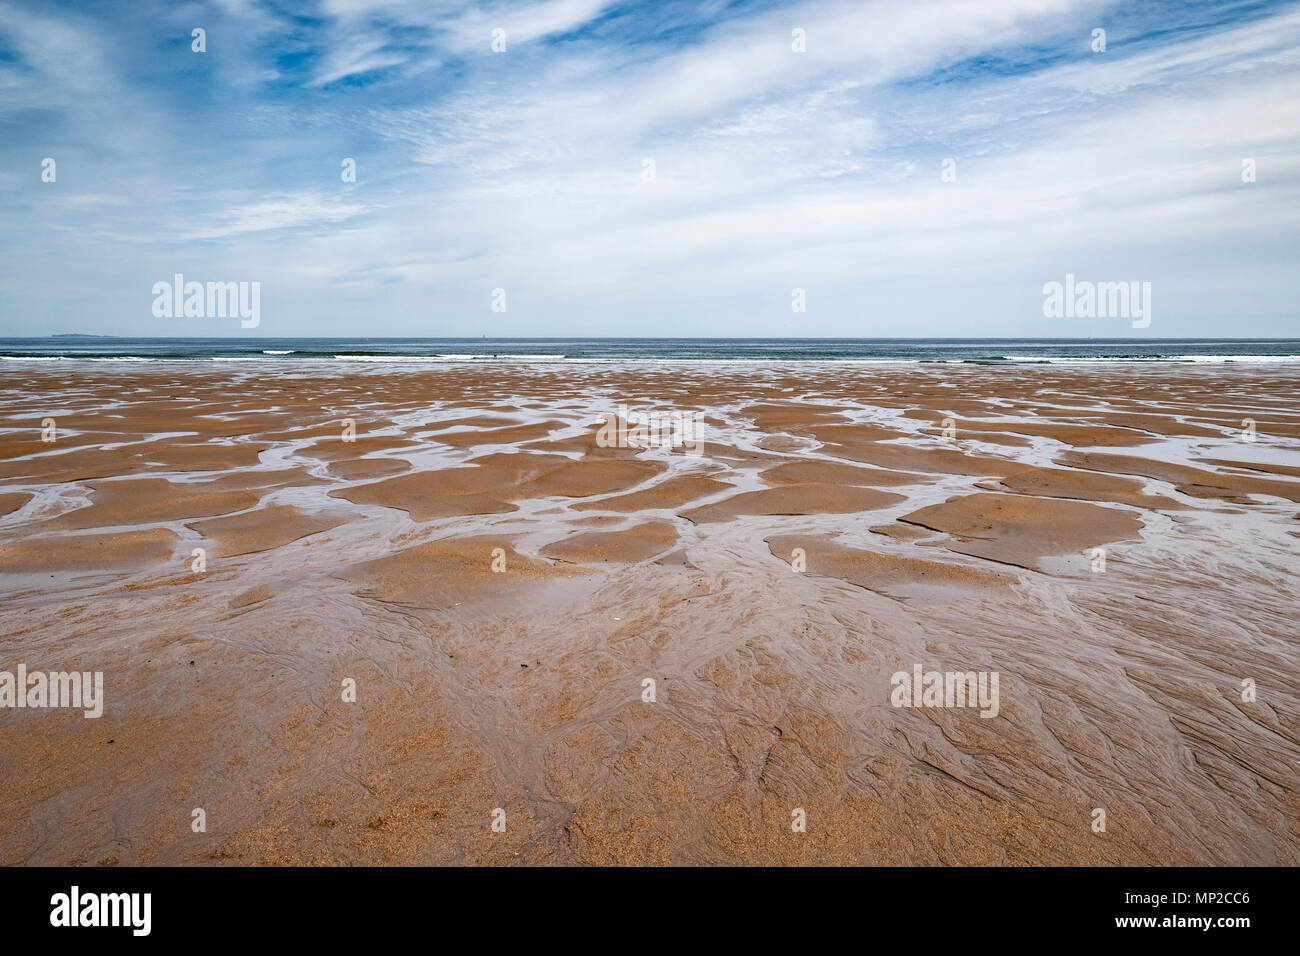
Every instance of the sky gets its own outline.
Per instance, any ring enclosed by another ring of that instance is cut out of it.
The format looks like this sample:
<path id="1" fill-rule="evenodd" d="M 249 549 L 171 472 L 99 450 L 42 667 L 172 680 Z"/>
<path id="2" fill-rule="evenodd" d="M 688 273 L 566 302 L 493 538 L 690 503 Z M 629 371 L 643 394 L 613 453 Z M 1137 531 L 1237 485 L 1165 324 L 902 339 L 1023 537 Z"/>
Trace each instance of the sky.
<path id="1" fill-rule="evenodd" d="M 76 333 L 146 336 L 572 336 L 1081 337 L 1300 336 L 1300 4 L 1271 2 L 1074 2 L 1070 0 L 828 0 L 808 3 L 557 0 L 471 4 L 416 0 L 0 1 L 0 337 Z M 260 283 L 260 324 L 251 331 L 229 316 L 155 316 L 153 285 L 184 280 Z M 1150 324 L 1138 329 L 1126 316 L 1045 316 L 1046 283 L 1076 281 L 1150 283 Z"/>

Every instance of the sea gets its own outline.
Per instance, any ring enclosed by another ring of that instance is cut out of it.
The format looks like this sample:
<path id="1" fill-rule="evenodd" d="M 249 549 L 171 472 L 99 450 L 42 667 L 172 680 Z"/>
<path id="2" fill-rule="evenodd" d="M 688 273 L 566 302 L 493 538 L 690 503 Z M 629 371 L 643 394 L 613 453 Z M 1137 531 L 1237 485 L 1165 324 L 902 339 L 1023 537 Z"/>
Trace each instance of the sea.
<path id="1" fill-rule="evenodd" d="M 32 361 L 274 362 L 467 363 L 513 362 L 518 363 L 749 363 L 824 362 L 889 363 L 1060 364 L 1123 362 L 1234 363 L 1300 363 L 1300 339 L 925 339 L 701 338 L 696 339 L 610 338 L 148 338 L 58 335 L 38 338 L 0 338 L 0 363 Z"/>

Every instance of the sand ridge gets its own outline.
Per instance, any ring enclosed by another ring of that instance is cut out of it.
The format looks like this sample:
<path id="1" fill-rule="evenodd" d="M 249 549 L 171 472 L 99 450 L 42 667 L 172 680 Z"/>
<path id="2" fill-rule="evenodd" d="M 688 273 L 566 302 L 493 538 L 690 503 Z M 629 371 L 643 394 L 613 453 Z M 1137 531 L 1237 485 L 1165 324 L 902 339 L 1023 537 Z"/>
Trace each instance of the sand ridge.
<path id="1" fill-rule="evenodd" d="M 598 366 L 290 367 L 291 380 L 255 368 L 117 367 L 107 363 L 76 374 L 0 369 L 15 384 L 0 401 L 0 610 L 10 657 L 40 668 L 103 669 L 109 694 L 102 722 L 29 712 L 0 714 L 0 863 L 488 863 L 1282 864 L 1300 863 L 1295 773 L 1300 747 L 1294 560 L 1300 445 L 1292 368 L 1106 367 Z M 892 707 L 890 675 L 914 667 L 1001 673 L 999 713 Z M 595 424 L 621 406 L 705 411 L 704 453 L 599 446 Z M 199 798 L 216 822 L 204 836 L 170 825 Z M 1090 830 L 1092 806 L 1110 813 L 1104 840 Z M 51 444 L 38 439 L 46 415 L 67 433 Z M 790 833 L 791 808 L 808 811 L 808 833 Z M 1261 423 L 1253 446 L 1237 437 L 1245 417 Z M 495 807 L 510 817 L 505 836 L 487 826 Z M 192 548 L 210 548 L 207 571 L 193 570 Z M 1242 676 L 1259 681 L 1258 700 L 1241 699 Z M 341 441 L 341 422 L 351 418 L 359 441 Z"/>
<path id="2" fill-rule="evenodd" d="M 1080 553 L 1096 546 L 1137 537 L 1143 525 L 1141 519 L 1127 511 L 1071 500 L 1049 502 L 1031 497 L 978 493 L 963 496 L 904 515 L 898 520 L 951 535 L 955 540 L 946 545 L 951 550 L 1021 567 L 1032 567 L 1044 556 Z"/>

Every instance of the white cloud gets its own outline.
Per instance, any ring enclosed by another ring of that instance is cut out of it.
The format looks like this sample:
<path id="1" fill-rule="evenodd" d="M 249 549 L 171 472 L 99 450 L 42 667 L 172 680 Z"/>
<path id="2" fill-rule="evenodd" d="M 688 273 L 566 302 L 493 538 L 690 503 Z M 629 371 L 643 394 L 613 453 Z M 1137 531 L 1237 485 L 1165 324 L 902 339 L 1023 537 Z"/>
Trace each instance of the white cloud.
<path id="1" fill-rule="evenodd" d="M 182 230 L 182 238 L 192 240 L 222 239 L 277 230 L 314 227 L 340 223 L 359 215 L 366 210 L 362 205 L 344 202 L 335 197 L 329 197 L 316 192 L 301 192 L 230 207 L 206 217 L 204 221 Z"/>
<path id="2" fill-rule="evenodd" d="M 1300 45 L 1300 13 L 1290 9 L 1208 35 L 1167 38 L 1130 51 L 1116 35 L 1103 56 L 1059 35 L 1088 5 L 1062 0 L 910 3 L 806 3 L 721 22 L 682 42 L 629 45 L 604 35 L 545 44 L 612 9 L 598 0 L 465 7 L 384 0 L 325 0 L 326 26 L 306 91 L 279 91 L 291 104 L 251 95 L 228 108 L 208 166 L 194 165 L 193 125 L 120 80 L 102 43 L 89 56 L 97 77 L 139 111 L 124 124 L 98 94 L 65 88 L 58 57 L 79 40 L 84 20 L 47 36 L 21 30 L 24 55 L 52 71 L 55 92 L 42 101 L 24 77 L 5 72 L 0 98 L 53 104 L 87 140 L 123 146 L 113 183 L 127 202 L 56 203 L 49 194 L 23 195 L 24 210 L 40 209 L 49 238 L 100 243 L 99 256 L 149 246 L 150 274 L 169 257 L 210 256 L 235 274 L 253 274 L 273 249 L 278 275 L 307 309 L 345 321 L 369 295 L 392 305 L 390 331 L 421 335 L 470 330 L 490 287 L 518 289 L 500 332 L 578 332 L 570 316 L 600 316 L 627 306 L 667 315 L 661 334 L 754 334 L 748 304 L 793 283 L 817 287 L 819 308 L 799 334 L 853 332 L 849 317 L 901 281 L 919 297 L 968 280 L 987 289 L 972 311 L 993 335 L 1014 297 L 1069 269 L 1147 270 L 1189 290 L 1219 270 L 1258 268 L 1245 248 L 1261 242 L 1275 258 L 1294 253 L 1300 210 L 1300 112 L 1294 92 Z M 1067 44 L 1075 56 L 1020 73 L 975 70 L 931 84 L 935 72 L 975 57 L 1011 57 L 1026 44 Z M 231 58 L 250 75 L 272 76 L 271 60 L 252 47 Z M 351 189 L 338 183 L 338 160 L 356 154 L 364 181 Z M 389 82 L 356 91 L 336 82 L 368 72 Z M 487 53 L 490 29 L 506 28 L 510 53 Z M 1240 160 L 1258 159 L 1259 183 L 1240 183 Z M 164 146 L 145 151 L 128 142 L 143 127 Z M 940 182 L 939 161 L 956 157 L 958 182 Z M 462 326 L 430 329 L 422 318 L 431 310 Z M 793 27 L 807 30 L 807 53 L 789 49 Z M 644 158 L 655 160 L 656 182 L 642 181 Z M 923 326 L 908 331 L 954 334 L 954 327 Z M 111 195 L 100 180 L 85 195 Z M 169 160 L 168 137 L 184 152 Z"/>

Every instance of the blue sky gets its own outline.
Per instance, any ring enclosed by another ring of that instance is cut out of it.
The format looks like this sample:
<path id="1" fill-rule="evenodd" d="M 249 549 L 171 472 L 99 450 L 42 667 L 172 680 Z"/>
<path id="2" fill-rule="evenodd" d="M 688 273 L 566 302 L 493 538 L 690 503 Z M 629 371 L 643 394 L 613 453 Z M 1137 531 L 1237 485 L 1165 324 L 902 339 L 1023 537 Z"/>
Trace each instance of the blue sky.
<path id="1" fill-rule="evenodd" d="M 154 317 L 152 285 L 182 272 L 188 280 L 261 282 L 261 335 L 958 336 L 1300 336 L 1300 4 L 1267 2 L 1109 3 L 1038 0 L 777 3 L 571 0 L 476 4 L 375 0 L 62 3 L 0 0 L 0 336 L 77 332 L 129 335 L 249 335 L 235 319 Z M 1126 320 L 1045 318 L 1043 286 L 1073 272 L 1080 280 L 1151 282 L 1152 325 L 1138 332 Z M 193 28 L 206 30 L 206 53 L 191 50 Z M 356 160 L 356 183 L 341 181 L 343 159 Z M 492 312 L 493 289 L 505 289 L 506 312 Z M 805 290 L 806 312 L 791 311 L 794 288 Z M 42 182 L 44 158 L 56 160 L 56 181 Z M 1093 52 L 1093 30 L 1105 29 L 1106 52 Z M 1255 160 L 1256 182 L 1242 182 L 1244 159 Z M 940 178 L 947 158 L 955 161 L 956 181 Z M 505 53 L 491 50 L 496 29 L 504 30 Z"/>

